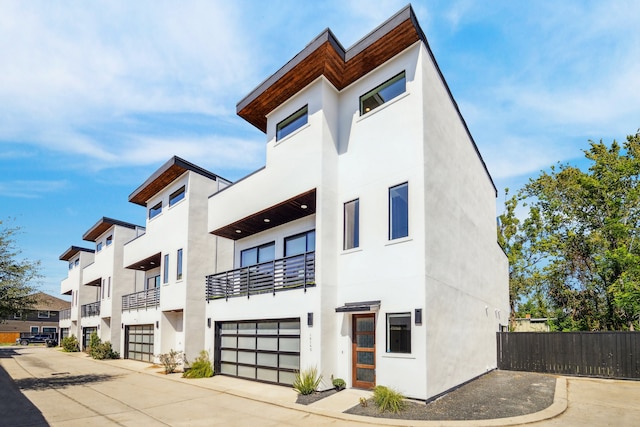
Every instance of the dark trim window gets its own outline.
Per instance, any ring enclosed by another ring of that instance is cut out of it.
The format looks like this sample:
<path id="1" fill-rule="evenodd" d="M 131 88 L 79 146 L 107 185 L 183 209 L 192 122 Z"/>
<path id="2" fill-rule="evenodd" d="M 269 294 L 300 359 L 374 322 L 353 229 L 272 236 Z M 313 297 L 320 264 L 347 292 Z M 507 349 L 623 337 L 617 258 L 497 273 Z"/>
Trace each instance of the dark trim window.
<path id="1" fill-rule="evenodd" d="M 165 254 L 164 257 L 163 277 L 163 283 L 166 284 L 168 283 L 169 279 L 169 254 Z"/>
<path id="2" fill-rule="evenodd" d="M 387 353 L 411 353 L 411 313 L 395 313 L 393 314 L 387 314 L 387 333 L 386 335 L 387 341 L 386 349 Z"/>
<path id="3" fill-rule="evenodd" d="M 110 298 L 111 284 L 111 276 L 108 277 L 107 294 L 107 298 Z"/>
<path id="4" fill-rule="evenodd" d="M 408 236 L 408 217 L 409 213 L 408 206 L 408 182 L 389 188 L 389 239 L 391 240 Z"/>
<path id="5" fill-rule="evenodd" d="M 106 239 L 106 246 L 110 246 L 112 244 L 113 240 L 113 236 L 111 235 L 109 235 Z"/>
<path id="6" fill-rule="evenodd" d="M 72 269 L 74 265 L 73 262 L 69 262 L 69 270 L 70 270 Z"/>
<path id="7" fill-rule="evenodd" d="M 103 244 L 104 243 L 101 242 L 97 243 L 96 247 L 96 251 L 99 252 L 102 250 Z"/>
<path id="8" fill-rule="evenodd" d="M 50 311 L 38 311 L 38 318 L 41 318 L 46 319 L 50 318 Z"/>
<path id="9" fill-rule="evenodd" d="M 406 91 L 406 78 L 404 71 L 366 93 L 360 97 L 360 114 L 361 116 L 371 111 L 403 93 Z"/>
<path id="10" fill-rule="evenodd" d="M 171 194 L 169 198 L 169 206 L 172 206 L 178 202 L 184 199 L 185 195 L 185 186 L 182 186 L 181 188 L 172 193 Z"/>
<path id="11" fill-rule="evenodd" d="M 158 215 L 162 212 L 162 202 L 160 202 L 158 203 L 149 209 L 149 219 L 153 218 Z"/>
<path id="12" fill-rule="evenodd" d="M 354 200 L 344 204 L 344 241 L 343 248 L 345 250 L 359 247 L 359 199 Z"/>
<path id="13" fill-rule="evenodd" d="M 183 249 L 178 249 L 177 254 L 177 269 L 176 280 L 181 280 L 183 276 Z"/>
<path id="14" fill-rule="evenodd" d="M 74 266 L 78 266 L 79 264 L 79 258 L 74 261 Z"/>
<path id="15" fill-rule="evenodd" d="M 30 329 L 30 333 L 33 334 L 38 334 L 39 332 L 39 327 L 37 326 L 31 326 Z"/>
<path id="16" fill-rule="evenodd" d="M 153 276 L 147 278 L 147 280 L 145 288 L 146 290 L 156 288 L 160 286 L 160 274 Z"/>
<path id="17" fill-rule="evenodd" d="M 287 136 L 303 126 L 308 123 L 308 105 L 306 105 L 276 125 L 276 140 L 279 140 Z"/>
<path id="18" fill-rule="evenodd" d="M 307 252 L 315 251 L 315 229 L 310 231 L 306 232 L 285 238 L 284 243 L 284 255 L 285 257 L 303 254 Z"/>
<path id="19" fill-rule="evenodd" d="M 16 313 L 14 313 L 13 318 L 16 319 L 21 319 L 22 317 L 22 313 L 20 312 Z"/>
<path id="20" fill-rule="evenodd" d="M 240 267 L 244 267 L 261 263 L 266 262 L 273 261 L 275 258 L 275 242 L 270 242 L 262 245 L 247 249 L 241 251 L 241 263 Z"/>

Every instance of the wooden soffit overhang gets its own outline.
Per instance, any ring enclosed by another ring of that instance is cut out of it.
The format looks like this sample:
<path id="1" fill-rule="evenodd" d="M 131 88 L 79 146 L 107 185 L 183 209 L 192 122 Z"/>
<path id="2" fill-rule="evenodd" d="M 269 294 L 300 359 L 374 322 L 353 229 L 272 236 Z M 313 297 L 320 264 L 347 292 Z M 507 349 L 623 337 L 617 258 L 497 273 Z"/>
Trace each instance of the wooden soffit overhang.
<path id="1" fill-rule="evenodd" d="M 316 213 L 316 189 L 313 189 L 267 208 L 232 223 L 211 231 L 212 234 L 227 238 L 234 240 L 238 240 L 269 229 L 304 217 Z"/>
<path id="2" fill-rule="evenodd" d="M 85 248 L 76 246 L 71 246 L 71 247 L 67 249 L 64 253 L 60 255 L 59 260 L 64 261 L 68 261 L 80 252 L 95 253 L 94 249 Z"/>
<path id="3" fill-rule="evenodd" d="M 111 227 L 115 225 L 125 227 L 131 229 L 135 229 L 137 225 L 126 222 L 106 217 L 103 217 L 95 223 L 83 236 L 83 240 L 95 242 L 97 239 Z"/>
<path id="4" fill-rule="evenodd" d="M 191 171 L 213 180 L 221 179 L 227 181 L 215 174 L 185 160 L 176 156 L 174 156 L 152 174 L 145 182 L 129 195 L 129 201 L 141 206 L 146 207 L 146 202 L 161 191 L 186 172 Z"/>
<path id="5" fill-rule="evenodd" d="M 161 263 L 161 254 L 162 253 L 158 252 L 144 259 L 138 261 L 125 267 L 128 269 L 138 270 L 141 271 L 145 271 L 160 267 Z"/>
<path id="6" fill-rule="evenodd" d="M 263 132 L 266 132 L 267 115 L 320 76 L 327 78 L 340 91 L 421 39 L 426 45 L 426 39 L 419 25 L 410 4 L 351 47 L 345 50 L 329 28 L 325 30 L 283 67 L 261 84 L 238 104 L 236 113 Z"/>

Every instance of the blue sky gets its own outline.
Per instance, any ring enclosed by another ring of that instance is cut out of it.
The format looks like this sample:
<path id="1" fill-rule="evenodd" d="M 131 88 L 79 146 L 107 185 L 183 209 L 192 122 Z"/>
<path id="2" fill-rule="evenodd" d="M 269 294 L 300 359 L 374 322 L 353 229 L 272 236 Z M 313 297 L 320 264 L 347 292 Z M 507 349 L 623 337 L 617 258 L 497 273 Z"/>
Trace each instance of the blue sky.
<path id="1" fill-rule="evenodd" d="M 144 226 L 146 210 L 128 202 L 128 195 L 174 154 L 234 181 L 265 164 L 265 136 L 235 114 L 235 104 L 291 58 L 328 26 L 346 48 L 405 6 L 407 1 L 274 1 L 28 1 L 3 0 L 0 7 L 0 218 L 24 229 L 18 240 L 25 258 L 42 260 L 42 291 L 57 295 L 68 268 L 58 258 L 70 245 L 91 246 L 80 237 L 103 215 Z M 414 1 L 413 7 L 443 73 L 501 194 L 505 186 L 514 190 L 554 162 L 578 162 L 588 140 L 621 141 L 640 127 L 640 33 L 637 29 L 640 1 L 455 1 Z"/>

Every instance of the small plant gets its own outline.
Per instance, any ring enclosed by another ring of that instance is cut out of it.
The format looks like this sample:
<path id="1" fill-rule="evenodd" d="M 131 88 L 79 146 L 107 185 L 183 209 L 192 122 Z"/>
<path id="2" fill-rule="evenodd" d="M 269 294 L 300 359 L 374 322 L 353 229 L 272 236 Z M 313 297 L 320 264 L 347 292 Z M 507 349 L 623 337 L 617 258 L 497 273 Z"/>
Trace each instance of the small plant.
<path id="1" fill-rule="evenodd" d="M 102 342 L 101 341 L 96 332 L 92 332 L 90 336 L 89 343 L 88 347 L 84 349 L 91 355 L 92 348 L 93 348 L 100 344 Z"/>
<path id="2" fill-rule="evenodd" d="M 368 399 L 364 397 L 360 397 L 359 399 L 359 403 L 361 407 L 367 407 L 368 405 Z"/>
<path id="3" fill-rule="evenodd" d="M 301 395 L 308 395 L 314 393 L 317 389 L 322 379 L 322 375 L 318 375 L 317 368 L 313 367 L 308 369 L 304 371 L 300 371 L 296 372 L 295 377 L 293 384 L 293 388 Z"/>
<path id="4" fill-rule="evenodd" d="M 404 409 L 406 405 L 403 394 L 383 386 L 375 386 L 373 394 L 373 400 L 380 412 L 384 412 L 388 411 L 393 413 L 397 413 Z"/>
<path id="5" fill-rule="evenodd" d="M 207 351 L 202 350 L 198 356 L 193 363 L 188 363 L 185 355 L 184 359 L 184 363 L 189 366 L 189 369 L 184 371 L 183 376 L 185 378 L 207 378 L 213 376 L 214 370 Z"/>
<path id="6" fill-rule="evenodd" d="M 79 343 L 77 339 L 74 335 L 71 335 L 66 337 L 62 339 L 62 345 L 63 351 L 68 352 L 78 352 L 80 351 L 79 347 Z"/>
<path id="7" fill-rule="evenodd" d="M 157 356 L 164 367 L 165 374 L 175 373 L 177 367 L 182 360 L 182 356 L 181 352 L 171 349 L 169 353 L 160 354 Z"/>
<path id="8" fill-rule="evenodd" d="M 336 391 L 340 391 L 344 389 L 346 387 L 346 383 L 343 379 L 339 378 L 332 378 L 332 383 Z"/>
<path id="9" fill-rule="evenodd" d="M 88 350 L 89 355 L 94 359 L 98 360 L 111 359 L 116 359 L 120 358 L 119 353 L 114 351 L 111 344 L 108 340 L 104 344 L 94 331 L 90 337 L 90 342 Z"/>

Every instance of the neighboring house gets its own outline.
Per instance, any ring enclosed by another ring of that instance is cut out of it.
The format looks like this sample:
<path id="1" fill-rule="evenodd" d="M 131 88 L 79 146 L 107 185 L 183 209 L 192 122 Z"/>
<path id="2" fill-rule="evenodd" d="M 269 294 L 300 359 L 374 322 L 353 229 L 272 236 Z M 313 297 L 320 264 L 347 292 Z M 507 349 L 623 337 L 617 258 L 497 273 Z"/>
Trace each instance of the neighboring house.
<path id="1" fill-rule="evenodd" d="M 529 314 L 524 318 L 516 318 L 515 323 L 514 332 L 550 332 L 549 318 L 532 318 Z"/>
<path id="2" fill-rule="evenodd" d="M 378 384 L 394 387 L 413 398 L 428 399 L 496 367 L 496 334 L 508 321 L 509 306 L 507 260 L 496 241 L 495 208 L 496 189 L 410 6 L 409 5 L 346 51 L 330 30 L 326 30 L 237 105 L 238 114 L 266 135 L 266 166 L 208 198 L 208 231 L 214 235 L 233 240 L 233 264 L 226 270 L 211 268 L 206 287 L 206 348 L 213 352 L 216 373 L 290 385 L 297 370 L 315 366 L 324 375 L 326 387 L 331 376 L 344 378 L 351 387 L 369 388 Z M 149 196 L 139 202 L 151 208 L 156 201 Z M 151 260 L 152 250 L 137 257 Z"/>
<path id="3" fill-rule="evenodd" d="M 16 338 L 33 334 L 47 334 L 52 338 L 58 339 L 60 331 L 59 328 L 59 321 L 62 315 L 67 312 L 70 306 L 69 302 L 42 292 L 38 292 L 33 295 L 35 302 L 33 306 L 5 319 L 0 320 L 0 336 L 5 337 L 1 342 L 7 342 L 14 343 Z"/>
<path id="4" fill-rule="evenodd" d="M 122 298 L 121 341 L 123 357 L 151 362 L 155 360 L 154 356 L 174 350 L 182 351 L 193 360 L 203 348 L 205 336 L 204 327 L 205 309 L 203 284 L 207 273 L 217 270 L 218 258 L 227 256 L 227 265 L 231 263 L 233 248 L 231 241 L 209 234 L 207 228 L 207 200 L 212 194 L 229 185 L 228 181 L 178 157 L 172 157 L 128 197 L 129 201 L 145 208 L 147 213 L 146 233 L 124 245 L 124 266 L 130 271 L 142 272 L 144 279 L 129 282 L 127 293 Z"/>

